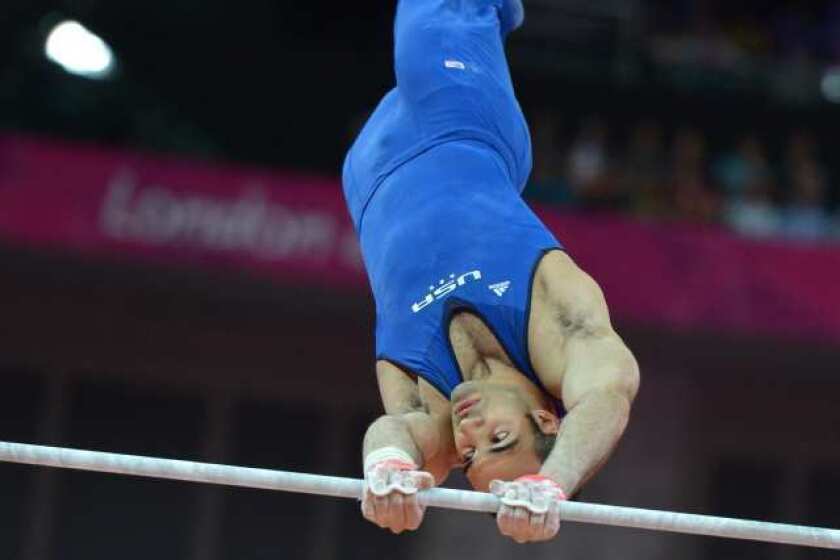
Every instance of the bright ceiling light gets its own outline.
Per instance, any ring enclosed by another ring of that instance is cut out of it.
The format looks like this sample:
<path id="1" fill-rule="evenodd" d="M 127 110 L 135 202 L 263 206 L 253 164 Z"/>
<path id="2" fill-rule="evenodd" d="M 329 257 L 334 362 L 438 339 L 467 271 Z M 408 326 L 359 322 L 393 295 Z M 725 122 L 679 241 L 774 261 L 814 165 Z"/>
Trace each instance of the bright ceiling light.
<path id="1" fill-rule="evenodd" d="M 72 74 L 95 79 L 102 79 L 110 75 L 114 67 L 115 61 L 113 53 L 109 46 L 99 37 L 88 30 L 82 25 L 75 21 L 65 21 L 56 25 L 48 35 L 45 47 L 46 56 Z"/>

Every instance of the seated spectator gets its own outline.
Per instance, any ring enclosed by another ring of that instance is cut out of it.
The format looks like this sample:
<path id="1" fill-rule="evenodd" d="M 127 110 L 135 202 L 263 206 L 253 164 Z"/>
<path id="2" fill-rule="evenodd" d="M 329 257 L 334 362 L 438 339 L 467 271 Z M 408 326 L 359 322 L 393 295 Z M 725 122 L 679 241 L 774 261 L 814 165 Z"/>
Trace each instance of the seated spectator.
<path id="1" fill-rule="evenodd" d="M 610 176 L 610 162 L 608 150 L 608 129 L 604 121 L 596 116 L 584 122 L 569 151 L 567 166 L 568 178 L 573 194 L 583 207 L 590 209 L 605 209 L 617 207 L 621 205 L 617 184 Z"/>
<path id="2" fill-rule="evenodd" d="M 786 237 L 802 240 L 818 240 L 829 236 L 832 226 L 826 207 L 827 180 L 821 169 L 815 162 L 798 165 L 794 172 L 792 187 L 792 197 L 783 214 L 782 232 Z"/>
<path id="3" fill-rule="evenodd" d="M 623 190 L 628 193 L 630 205 L 633 213 L 640 216 L 657 217 L 664 217 L 668 211 L 667 190 L 665 182 L 666 172 L 666 157 L 663 140 L 664 134 L 661 126 L 651 120 L 641 123 L 634 129 L 619 179 L 624 182 Z"/>
<path id="4" fill-rule="evenodd" d="M 696 223 L 711 223 L 717 219 L 718 209 L 718 198 L 710 187 L 707 177 L 706 143 L 701 133 L 694 128 L 683 128 L 676 135 L 672 157 L 672 165 L 670 173 L 671 194 L 673 217 Z"/>
<path id="5" fill-rule="evenodd" d="M 745 136 L 739 141 L 735 151 L 725 155 L 716 162 L 713 170 L 716 181 L 722 187 L 724 195 L 728 198 L 739 199 L 757 183 L 774 182 L 772 170 L 768 162 L 764 148 L 759 140 L 754 134 L 750 133 Z"/>
<path id="6" fill-rule="evenodd" d="M 726 199 L 724 214 L 724 220 L 731 229 L 743 235 L 756 238 L 764 238 L 780 234 L 782 216 L 775 203 L 777 188 L 776 180 L 768 161 L 764 147 L 754 133 L 749 133 L 739 141 L 735 151 L 722 157 L 715 165 L 715 175 L 722 189 Z"/>
<path id="7" fill-rule="evenodd" d="M 727 200 L 724 215 L 725 222 L 732 230 L 742 235 L 755 238 L 765 238 L 778 235 L 781 225 L 781 216 L 773 201 L 771 183 L 765 181 L 749 183 L 741 197 L 732 198 Z"/>
<path id="8" fill-rule="evenodd" d="M 831 225 L 827 209 L 827 193 L 828 187 L 827 174 L 819 161 L 815 140 L 808 133 L 798 132 L 793 134 L 788 146 L 786 161 L 786 169 L 791 188 L 789 202 L 783 216 L 782 233 L 789 238 L 804 240 L 816 240 L 830 235 Z"/>
<path id="9" fill-rule="evenodd" d="M 533 127 L 534 170 L 526 194 L 531 200 L 572 206 L 584 210 L 628 210 L 640 218 L 710 224 L 721 221 L 737 233 L 756 238 L 779 236 L 802 240 L 828 239 L 835 234 L 840 239 L 840 212 L 833 223 L 828 209 L 829 189 L 827 172 L 818 155 L 816 141 L 810 133 L 800 131 L 791 135 L 780 173 L 772 166 L 765 147 L 754 131 L 740 136 L 733 149 L 717 158 L 710 166 L 706 137 L 696 128 L 684 127 L 677 131 L 669 150 L 661 124 L 649 120 L 640 122 L 632 130 L 619 163 L 614 163 L 610 152 L 608 127 L 602 119 L 593 117 L 583 121 L 566 154 L 562 157 L 560 118 L 550 110 L 543 110 L 535 120 Z"/>
<path id="10" fill-rule="evenodd" d="M 564 176 L 563 151 L 560 143 L 561 129 L 559 116 L 550 110 L 543 110 L 538 113 L 531 127 L 532 133 L 533 157 L 533 168 L 529 184 L 525 194 L 529 199 L 540 202 L 569 205 L 573 204 L 573 197 L 569 183 Z"/>

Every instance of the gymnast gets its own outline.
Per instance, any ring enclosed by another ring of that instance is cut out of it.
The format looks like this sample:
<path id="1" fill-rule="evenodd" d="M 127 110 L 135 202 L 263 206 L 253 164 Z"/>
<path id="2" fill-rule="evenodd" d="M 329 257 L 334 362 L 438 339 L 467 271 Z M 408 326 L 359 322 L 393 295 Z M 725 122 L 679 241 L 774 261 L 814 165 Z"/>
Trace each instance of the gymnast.
<path id="1" fill-rule="evenodd" d="M 521 543 L 554 538 L 559 528 L 558 504 L 572 495 L 603 466 L 625 430 L 639 383 L 638 363 L 612 327 L 603 294 L 596 282 L 580 269 L 520 197 L 532 167 L 529 129 L 515 96 L 504 50 L 505 37 L 524 22 L 522 0 L 399 0 L 395 24 L 395 88 L 385 95 L 350 149 L 343 168 L 344 195 L 357 232 L 376 305 L 376 372 L 385 414 L 370 425 L 363 442 L 365 489 L 361 510 L 365 518 L 396 533 L 419 528 L 424 512 L 417 499 L 417 491 L 443 482 L 451 469 L 461 467 L 474 488 L 496 494 L 503 504 L 495 519 L 501 533 Z"/>

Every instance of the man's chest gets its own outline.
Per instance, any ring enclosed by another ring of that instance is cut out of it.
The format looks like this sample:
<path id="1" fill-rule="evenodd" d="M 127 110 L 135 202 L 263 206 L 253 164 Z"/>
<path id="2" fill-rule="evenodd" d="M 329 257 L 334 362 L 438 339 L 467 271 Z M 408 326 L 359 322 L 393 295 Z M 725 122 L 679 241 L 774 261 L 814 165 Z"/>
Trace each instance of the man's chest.
<path id="1" fill-rule="evenodd" d="M 448 329 L 449 339 L 454 357 L 465 380 L 478 380 L 490 374 L 490 362 L 501 362 L 513 368 L 513 364 L 504 347 L 491 330 L 479 317 L 471 313 L 464 311 L 454 315 Z"/>

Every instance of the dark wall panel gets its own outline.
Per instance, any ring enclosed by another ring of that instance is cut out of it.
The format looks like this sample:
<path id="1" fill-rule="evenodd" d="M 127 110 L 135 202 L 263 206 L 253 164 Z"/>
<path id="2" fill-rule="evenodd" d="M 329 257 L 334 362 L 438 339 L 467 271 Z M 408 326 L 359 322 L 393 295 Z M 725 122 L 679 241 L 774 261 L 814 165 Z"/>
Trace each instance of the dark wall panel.
<path id="1" fill-rule="evenodd" d="M 53 552 L 55 560 L 103 558 L 179 560 L 187 557 L 190 533 L 194 517 L 197 487 L 183 483 L 69 471 L 62 471 L 57 511 L 57 534 Z M 177 458 L 199 458 L 204 412 L 200 400 L 146 394 L 123 385 L 104 383 L 86 383 L 76 387 L 66 445 L 82 448 Z"/>
<path id="2" fill-rule="evenodd" d="M 231 489 L 225 491 L 221 558 L 232 560 L 244 558 L 259 560 L 272 560 L 283 558 L 308 559 L 314 543 L 314 529 L 318 521 L 319 497 L 254 490 Z M 237 446 L 230 462 L 238 465 L 313 473 L 323 471 L 320 441 L 330 422 L 318 409 L 290 406 L 277 403 L 269 404 L 243 401 L 237 410 L 234 440 Z"/>
<path id="3" fill-rule="evenodd" d="M 16 442 L 35 442 L 37 437 L 38 415 L 44 391 L 41 379 L 23 372 L 7 370 L 0 370 L 0 440 Z M 0 532 L 0 558 L 14 558 L 20 548 L 33 486 L 35 469 L 27 466 L 0 463 Z"/>

